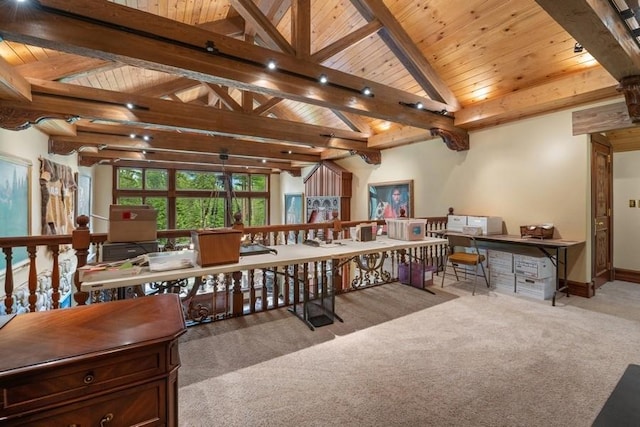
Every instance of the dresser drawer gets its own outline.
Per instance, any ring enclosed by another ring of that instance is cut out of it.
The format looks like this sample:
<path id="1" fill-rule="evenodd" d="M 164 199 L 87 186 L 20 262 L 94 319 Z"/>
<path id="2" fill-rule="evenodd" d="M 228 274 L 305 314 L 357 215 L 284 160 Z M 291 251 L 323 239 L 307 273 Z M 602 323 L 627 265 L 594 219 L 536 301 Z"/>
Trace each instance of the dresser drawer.
<path id="1" fill-rule="evenodd" d="M 134 426 L 152 426 L 169 425 L 164 403 L 166 399 L 166 385 L 163 379 L 134 387 L 111 394 L 73 404 L 27 417 L 13 419 L 8 422 L 8 426 L 48 427 L 55 426 L 70 426 L 87 427 L 102 426 L 107 427 Z"/>
<path id="2" fill-rule="evenodd" d="M 42 407 L 77 398 L 88 398 L 93 394 L 107 391 L 113 388 L 137 382 L 146 381 L 153 377 L 165 374 L 168 370 L 165 345 L 155 345 L 147 348 L 96 357 L 89 362 L 85 361 L 75 364 L 69 362 L 54 370 L 35 370 L 26 375 L 17 375 L 7 378 L 0 385 L 0 390 L 2 394 L 2 412 L 9 414 L 20 412 L 30 412 Z"/>

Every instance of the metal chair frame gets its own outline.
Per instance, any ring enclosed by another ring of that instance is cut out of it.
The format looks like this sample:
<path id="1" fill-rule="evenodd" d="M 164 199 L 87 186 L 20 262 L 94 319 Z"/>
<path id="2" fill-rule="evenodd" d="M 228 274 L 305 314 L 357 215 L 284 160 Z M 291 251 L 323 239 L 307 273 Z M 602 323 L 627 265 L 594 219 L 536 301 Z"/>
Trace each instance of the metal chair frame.
<path id="1" fill-rule="evenodd" d="M 476 286 L 478 274 L 478 266 L 480 266 L 487 288 L 491 288 L 483 263 L 485 260 L 485 256 L 481 254 L 478 248 L 476 240 L 473 236 L 460 233 L 448 233 L 443 236 L 448 239 L 448 244 L 444 262 L 441 287 L 444 287 L 444 282 L 448 263 L 450 262 L 457 280 L 459 281 L 458 272 L 456 268 L 462 265 L 471 266 L 475 266 L 474 281 L 472 295 L 475 295 Z M 466 252 L 466 248 L 471 248 L 470 252 Z M 464 248 L 462 251 L 458 248 Z"/>

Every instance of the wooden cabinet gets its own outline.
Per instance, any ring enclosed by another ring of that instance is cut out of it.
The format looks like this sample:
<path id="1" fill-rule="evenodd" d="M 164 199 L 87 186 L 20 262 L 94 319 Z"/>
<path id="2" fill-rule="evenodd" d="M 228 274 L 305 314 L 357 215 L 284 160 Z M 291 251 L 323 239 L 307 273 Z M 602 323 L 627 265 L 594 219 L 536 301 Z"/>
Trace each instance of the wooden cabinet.
<path id="1" fill-rule="evenodd" d="M 177 376 L 180 363 L 177 338 L 186 331 L 181 303 L 177 294 L 166 294 L 45 312 L 21 314 L 15 317 L 0 330 L 0 424 L 12 426 L 101 426 L 158 425 L 177 426 Z"/>

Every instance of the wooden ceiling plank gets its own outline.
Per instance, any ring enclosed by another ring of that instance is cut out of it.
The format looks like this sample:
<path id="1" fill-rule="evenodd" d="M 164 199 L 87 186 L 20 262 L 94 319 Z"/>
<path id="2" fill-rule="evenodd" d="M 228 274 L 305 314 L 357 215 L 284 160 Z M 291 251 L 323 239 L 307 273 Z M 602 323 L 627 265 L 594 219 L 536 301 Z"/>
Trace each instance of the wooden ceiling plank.
<path id="1" fill-rule="evenodd" d="M 27 80 L 0 56 L 0 98 L 10 99 L 20 101 L 31 101 L 31 86 Z"/>
<path id="2" fill-rule="evenodd" d="M 542 113 L 550 110 L 554 110 L 574 104 L 577 98 L 583 95 L 587 97 L 595 94 L 599 99 L 603 98 L 601 91 L 609 92 L 611 97 L 621 96 L 616 90 L 617 82 L 609 73 L 601 67 L 594 67 L 593 69 L 563 78 L 553 80 L 543 84 L 518 91 L 506 96 L 466 107 L 456 113 L 455 120 L 456 125 L 467 129 L 484 127 L 513 119 Z M 588 98 L 584 98 L 586 103 Z"/>
<path id="3" fill-rule="evenodd" d="M 263 59 L 277 54 L 259 47 L 190 27 L 180 27 L 178 23 L 147 19 L 144 13 L 128 9 L 122 12 L 117 5 L 106 2 L 91 10 L 91 15 L 118 25 L 118 29 L 104 27 L 30 8 L 27 13 L 17 13 L 10 19 L 0 15 L 0 35 L 23 42 L 78 53 L 88 54 L 106 59 L 123 61 L 132 65 L 181 75 L 198 80 L 227 85 L 331 108 L 423 128 L 435 127 L 457 132 L 450 118 L 434 113 L 442 104 L 363 79 L 333 70 L 290 56 L 279 54 L 277 60 L 285 65 L 284 70 L 294 73 L 270 73 L 261 66 L 245 63 L 258 55 Z M 244 60 L 230 58 L 225 55 L 211 55 L 194 47 L 203 45 L 212 37 L 226 49 L 233 47 L 229 52 L 236 58 L 239 54 Z M 124 32 L 120 27 L 126 24 L 128 29 L 135 25 L 147 35 L 162 30 L 166 36 L 178 37 L 179 44 L 165 42 Z M 64 10 L 71 8 L 76 12 L 87 13 L 85 8 L 78 5 L 78 1 L 42 0 Z M 405 102 L 416 102 L 421 100 L 429 111 L 413 111 L 397 104 L 401 100 Z M 318 90 L 315 78 L 325 71 L 333 84 Z M 369 84 L 375 94 L 375 98 L 360 95 L 359 89 Z"/>
<path id="4" fill-rule="evenodd" d="M 20 74 L 26 77 L 50 80 L 72 79 L 90 72 L 95 72 L 99 70 L 111 69 L 116 66 L 120 68 L 121 64 L 114 64 L 109 61 L 68 54 L 62 54 L 56 56 L 22 65 L 16 67 Z"/>
<path id="5" fill-rule="evenodd" d="M 448 111 L 456 111 L 460 109 L 460 105 L 455 96 L 414 43 L 383 2 L 370 0 L 351 0 L 351 2 L 363 15 L 368 22 L 374 18 L 381 20 L 383 28 L 379 33 L 381 37 L 427 94 L 434 100 L 443 102 L 449 105 Z"/>
<path id="6" fill-rule="evenodd" d="M 640 75 L 640 48 L 630 35 L 620 16 L 608 0 L 565 0 L 561 1 L 551 0 L 535 0 L 541 7 L 570 34 L 614 77 L 619 81 L 624 77 Z"/>
<path id="7" fill-rule="evenodd" d="M 270 47 L 290 55 L 295 55 L 295 50 L 271 22 L 251 0 L 229 0 L 232 6 L 245 20 L 252 25 L 262 40 Z"/>
<path id="8" fill-rule="evenodd" d="M 346 113 L 342 112 L 338 110 L 332 110 L 335 115 L 351 129 L 353 130 L 370 136 L 373 135 L 373 131 L 367 122 L 361 117 L 354 114 Z"/>

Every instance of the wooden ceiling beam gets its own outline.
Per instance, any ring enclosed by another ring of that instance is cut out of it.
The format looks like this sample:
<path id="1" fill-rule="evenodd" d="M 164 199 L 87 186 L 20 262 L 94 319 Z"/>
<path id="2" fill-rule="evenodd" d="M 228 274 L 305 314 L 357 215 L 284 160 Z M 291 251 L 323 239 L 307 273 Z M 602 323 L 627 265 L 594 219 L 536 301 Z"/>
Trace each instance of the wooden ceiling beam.
<path id="1" fill-rule="evenodd" d="M 278 174 L 281 172 L 276 170 L 267 171 L 263 168 L 224 166 L 210 164 L 194 163 L 165 162 L 159 161 L 142 161 L 123 159 L 118 159 L 110 160 L 91 157 L 91 153 L 79 153 L 78 158 L 78 165 L 88 167 L 98 164 L 108 164 L 114 166 L 136 168 L 148 168 L 151 164 L 154 168 L 167 169 L 178 169 L 194 171 L 222 172 L 243 173 L 263 173 Z M 301 170 L 294 170 L 286 172 L 293 176 L 301 176 Z"/>
<path id="2" fill-rule="evenodd" d="M 58 13 L 21 4 L 18 8 L 4 4 L 4 9 L 12 12 L 0 14 L 0 36 L 7 39 L 34 45 L 111 60 L 116 60 L 134 66 L 168 72 L 201 81 L 225 85 L 266 94 L 422 128 L 440 128 L 455 132 L 465 132 L 453 126 L 453 119 L 438 113 L 445 104 L 427 99 L 294 57 L 265 49 L 160 17 L 149 19 L 146 13 L 108 2 L 98 2 L 88 11 L 85 3 L 79 0 L 42 0 L 40 4 L 57 9 Z M 280 71 L 270 72 L 262 66 L 268 58 L 276 59 Z M 421 101 L 429 111 L 406 108 L 398 102 L 413 103 Z M 321 73 L 328 74 L 331 84 L 319 88 L 316 79 Z M 374 91 L 374 97 L 366 97 L 359 92 L 366 85 Z M 212 40 L 218 53 L 207 53 L 203 47 Z"/>
<path id="3" fill-rule="evenodd" d="M 427 60 L 407 33 L 382 1 L 372 0 L 351 0 L 351 2 L 368 22 L 378 18 L 384 27 L 378 33 L 382 39 L 423 89 L 433 100 L 442 102 L 448 105 L 447 111 L 454 112 L 460 109 L 460 105 L 453 93 Z"/>
<path id="4" fill-rule="evenodd" d="M 622 103 L 614 103 L 603 106 L 590 108 L 583 110 L 573 112 L 572 117 L 573 135 L 579 135 L 605 132 L 614 130 L 635 127 L 639 127 L 632 122 L 628 112 L 626 104 Z"/>
<path id="5" fill-rule="evenodd" d="M 295 50 L 291 45 L 279 32 L 271 22 L 268 17 L 266 17 L 252 0 L 230 0 L 231 6 L 243 17 L 245 21 L 251 25 L 263 41 L 271 48 L 290 55 L 295 55 Z"/>
<path id="6" fill-rule="evenodd" d="M 535 0 L 539 5 L 578 42 L 618 81 L 629 76 L 640 75 L 640 48 L 630 35 L 622 19 L 608 0 L 565 0 L 561 1 L 553 0 Z"/>
<path id="7" fill-rule="evenodd" d="M 283 162 L 263 161 L 255 159 L 238 159 L 230 158 L 225 160 L 221 160 L 219 155 L 215 154 L 194 154 L 179 152 L 167 152 L 159 151 L 155 152 L 146 150 L 134 151 L 129 151 L 110 149 L 102 149 L 95 151 L 79 151 L 84 158 L 90 157 L 102 160 L 120 160 L 124 159 L 141 161 L 164 162 L 194 163 L 218 165 L 221 166 L 239 166 L 243 167 L 247 166 L 259 169 L 277 169 L 283 171 L 297 171 L 301 167 L 294 167 L 289 163 Z M 75 144 L 78 150 L 83 146 L 80 144 L 66 143 L 66 150 Z M 56 150 L 55 143 L 49 146 L 52 150 Z"/>
<path id="8" fill-rule="evenodd" d="M 220 98 L 221 102 L 228 108 L 233 111 L 243 111 L 243 107 L 230 95 L 228 87 L 223 87 L 219 85 L 207 83 L 203 83 L 203 86 L 207 88 L 207 90 L 211 91 Z"/>
<path id="9" fill-rule="evenodd" d="M 356 30 L 316 52 L 311 57 L 311 61 L 318 63 L 322 63 L 328 59 L 354 45 L 379 31 L 382 27 L 382 23 L 378 19 L 374 19 Z"/>
<path id="10" fill-rule="evenodd" d="M 0 102 L 0 106 L 7 108 L 16 108 L 62 114 L 70 114 L 89 119 L 98 119 L 132 125 L 146 124 L 186 130 L 190 129 L 226 135 L 246 135 L 256 138 L 294 143 L 299 145 L 348 149 L 365 149 L 367 136 L 360 133 L 290 121 L 278 120 L 241 112 L 235 112 L 188 104 L 179 104 L 175 102 L 154 98 L 46 81 L 30 80 L 34 96 L 31 103 Z M 137 106 L 134 110 L 127 109 L 125 105 L 130 102 Z"/>
<path id="11" fill-rule="evenodd" d="M 209 154 L 214 153 L 232 156 L 250 157 L 280 160 L 306 162 L 312 163 L 321 160 L 319 155 L 301 147 L 291 147 L 291 154 L 284 145 L 240 140 L 223 137 L 189 133 L 179 133 L 155 130 L 139 129 L 135 134 L 141 136 L 146 135 L 152 138 L 148 141 L 138 138 L 132 138 L 128 135 L 117 135 L 101 133 L 94 131 L 84 130 L 78 131 L 76 136 L 72 137 L 64 136 L 53 136 L 49 140 L 59 142 L 70 142 L 95 146 L 105 146 L 113 148 L 128 148 L 140 150 L 146 149 L 151 150 L 155 149 L 170 150 Z M 78 129 L 87 129 L 83 126 Z"/>
<path id="12" fill-rule="evenodd" d="M 298 58 L 309 59 L 311 47 L 311 7 L 310 0 L 291 0 L 291 26 L 292 44 L 295 50 L 295 53 Z"/>
<path id="13" fill-rule="evenodd" d="M 31 86 L 28 81 L 0 56 L 0 99 L 10 99 L 20 101 L 31 101 Z"/>

